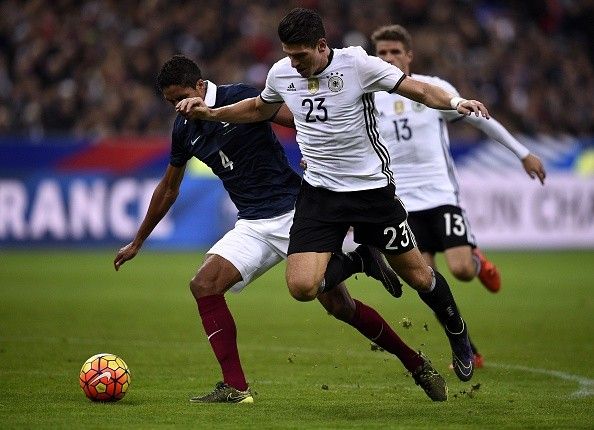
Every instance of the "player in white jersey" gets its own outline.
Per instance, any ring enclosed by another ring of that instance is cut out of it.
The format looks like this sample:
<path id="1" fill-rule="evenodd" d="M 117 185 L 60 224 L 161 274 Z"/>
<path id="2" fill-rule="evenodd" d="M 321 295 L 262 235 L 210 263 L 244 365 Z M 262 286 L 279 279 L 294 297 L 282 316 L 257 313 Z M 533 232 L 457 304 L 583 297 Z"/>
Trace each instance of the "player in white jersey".
<path id="1" fill-rule="evenodd" d="M 220 366 L 223 378 L 209 394 L 190 398 L 192 403 L 250 403 L 254 400 L 243 370 L 237 343 L 237 326 L 223 294 L 229 290 L 238 292 L 269 269 L 286 258 L 295 202 L 302 180 L 291 168 L 281 147 L 268 122 L 233 125 L 232 129 L 220 123 L 203 121 L 190 121 L 178 115 L 173 126 L 170 162 L 162 179 L 155 189 L 145 216 L 133 240 L 119 250 L 114 260 L 115 271 L 137 255 L 147 238 L 175 201 L 178 196 L 188 158 L 195 157 L 207 164 L 222 181 L 238 211 L 238 220 L 234 228 L 225 234 L 207 253 L 204 261 L 190 282 L 190 290 L 195 299 L 206 337 Z M 435 401 L 447 400 L 447 385 L 427 359 L 404 343 L 379 313 L 365 304 L 351 297 L 344 283 L 317 297 L 329 314 L 355 328 L 368 339 L 398 358 L 429 397 Z M 187 57 L 176 55 L 165 63 L 158 74 L 157 85 L 166 101 L 174 106 L 180 100 L 194 96 L 203 97 L 210 105 L 221 106 L 258 94 L 257 90 L 242 84 L 218 86 L 204 79 L 198 65 Z M 362 245 L 353 255 L 365 261 L 366 273 L 383 282 L 396 276 L 385 261 L 377 259 Z M 292 126 L 293 118 L 286 108 L 282 107 L 272 120 L 281 125 Z M 222 148 L 225 152 L 225 161 L 220 155 Z"/>
<path id="2" fill-rule="evenodd" d="M 510 149 L 522 162 L 524 169 L 531 178 L 538 177 L 543 185 L 546 173 L 540 160 L 518 141 L 498 122 L 492 118 L 488 121 L 481 117 L 463 116 L 456 112 L 431 109 L 397 94 L 376 93 L 376 104 L 379 114 L 379 123 L 382 136 L 387 140 L 397 187 L 397 196 L 403 200 L 409 213 L 408 222 L 416 238 L 419 248 L 428 264 L 435 268 L 435 253 L 443 252 L 450 272 L 460 281 L 470 281 L 477 276 L 486 288 L 493 293 L 499 291 L 501 285 L 500 276 L 494 264 L 486 259 L 477 247 L 464 211 L 460 205 L 456 171 L 450 154 L 447 123 L 462 120 L 480 129 L 493 139 Z M 439 86 L 451 94 L 459 94 L 453 86 L 440 78 L 409 73 L 413 56 L 411 35 L 402 26 L 392 25 L 378 28 L 371 37 L 378 57 L 399 68 L 406 74 L 418 80 Z M 482 358 L 474 346 L 476 365 L 482 365 Z"/>
<path id="3" fill-rule="evenodd" d="M 315 11 L 299 8 L 291 11 L 279 24 L 278 33 L 287 57 L 274 64 L 268 74 L 266 86 L 260 96 L 217 109 L 208 108 L 201 98 L 184 99 L 177 104 L 177 111 L 191 118 L 240 123 L 261 121 L 271 117 L 284 101 L 293 114 L 297 133 L 297 140 L 307 166 L 298 199 L 291 229 L 286 272 L 287 285 L 293 297 L 301 301 L 313 300 L 328 285 L 333 285 L 350 275 L 341 247 L 349 226 L 353 227 L 355 241 L 379 249 L 402 279 L 419 292 L 420 297 L 435 313 L 444 326 L 452 349 L 454 366 L 457 376 L 464 381 L 470 380 L 473 372 L 473 357 L 467 334 L 467 330 L 445 278 L 426 264 L 418 249 L 406 220 L 407 214 L 400 200 L 394 198 L 394 184 L 388 152 L 378 130 L 373 93 L 379 91 L 395 91 L 434 108 L 455 110 L 464 115 L 476 114 L 488 117 L 488 112 L 480 102 L 451 95 L 441 88 L 409 78 L 401 70 L 375 57 L 369 57 L 362 48 L 331 49 L 327 44 L 322 20 Z M 352 260 L 351 270 L 361 269 L 361 261 Z"/>

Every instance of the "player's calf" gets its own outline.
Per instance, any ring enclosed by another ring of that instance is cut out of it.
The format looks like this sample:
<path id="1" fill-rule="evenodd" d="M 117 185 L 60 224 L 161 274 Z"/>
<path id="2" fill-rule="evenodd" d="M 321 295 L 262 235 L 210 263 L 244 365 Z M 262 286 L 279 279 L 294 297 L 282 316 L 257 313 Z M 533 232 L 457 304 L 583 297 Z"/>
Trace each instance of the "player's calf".
<path id="1" fill-rule="evenodd" d="M 433 272 L 430 267 L 425 265 L 424 267 L 415 269 L 416 270 L 410 270 L 403 273 L 399 273 L 405 282 L 414 289 L 421 293 L 428 292 L 433 288 L 434 284 Z"/>
<path id="2" fill-rule="evenodd" d="M 394 297 L 399 298 L 402 294 L 402 285 L 395 271 L 390 266 L 385 259 L 382 253 L 376 248 L 365 245 L 360 245 L 350 254 L 359 256 L 361 263 L 361 270 L 368 276 L 380 281 L 386 290 Z"/>
<path id="3" fill-rule="evenodd" d="M 344 322 L 349 323 L 352 321 L 356 311 L 356 306 L 354 300 L 350 295 L 344 283 L 341 283 L 335 288 L 318 295 L 318 299 L 327 312 L 337 319 Z"/>
<path id="4" fill-rule="evenodd" d="M 431 291 L 434 283 L 433 271 L 427 264 L 425 260 L 416 247 L 399 255 L 385 254 L 385 257 L 390 265 L 401 278 L 405 282 L 411 287 L 421 293 Z"/>

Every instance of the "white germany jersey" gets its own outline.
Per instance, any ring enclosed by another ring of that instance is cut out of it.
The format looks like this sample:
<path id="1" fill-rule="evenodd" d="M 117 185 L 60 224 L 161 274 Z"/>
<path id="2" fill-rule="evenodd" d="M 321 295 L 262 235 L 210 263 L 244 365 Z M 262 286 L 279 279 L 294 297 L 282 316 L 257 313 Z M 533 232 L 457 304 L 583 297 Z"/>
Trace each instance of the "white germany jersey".
<path id="1" fill-rule="evenodd" d="M 321 187 L 334 191 L 351 191 L 380 188 L 393 181 L 388 151 L 379 133 L 374 102 L 374 92 L 392 90 L 405 76 L 400 70 L 376 57 L 370 57 L 360 46 L 332 50 L 327 67 L 317 75 L 304 79 L 291 65 L 288 57 L 276 62 L 269 71 L 265 88 L 261 94 L 262 100 L 267 103 L 284 101 L 293 113 L 297 132 L 297 139 L 302 155 L 308 164 L 303 178 L 312 186 Z"/>
<path id="2" fill-rule="evenodd" d="M 396 94 L 381 92 L 376 94 L 376 104 L 379 114 L 380 129 L 390 151 L 392 169 L 394 173 L 397 194 L 403 201 L 408 211 L 416 211 L 428 209 L 447 204 L 459 205 L 457 177 L 449 147 L 449 139 L 446 122 L 462 117 L 456 110 L 444 111 L 436 110 Z M 458 92 L 447 82 L 436 77 L 413 74 L 411 78 L 438 86 L 453 95 L 458 96 Z"/>

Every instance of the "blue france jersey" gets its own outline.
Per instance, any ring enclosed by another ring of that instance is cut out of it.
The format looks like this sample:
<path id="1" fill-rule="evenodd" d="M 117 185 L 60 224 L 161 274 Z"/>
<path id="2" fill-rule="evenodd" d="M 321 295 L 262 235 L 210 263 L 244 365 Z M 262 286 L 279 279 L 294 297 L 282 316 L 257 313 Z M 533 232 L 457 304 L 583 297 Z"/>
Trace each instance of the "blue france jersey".
<path id="1" fill-rule="evenodd" d="M 219 177 L 238 211 L 238 217 L 245 219 L 267 219 L 293 210 L 301 179 L 289 165 L 282 147 L 273 132 L 269 122 L 242 124 L 187 120 L 179 114 L 175 121 L 172 134 L 172 145 L 170 157 L 170 164 L 177 167 L 183 166 L 193 155 L 211 168 L 215 175 Z M 255 89 L 243 84 L 217 86 L 215 107 L 225 106 L 247 98 L 258 96 L 259 92 Z"/>

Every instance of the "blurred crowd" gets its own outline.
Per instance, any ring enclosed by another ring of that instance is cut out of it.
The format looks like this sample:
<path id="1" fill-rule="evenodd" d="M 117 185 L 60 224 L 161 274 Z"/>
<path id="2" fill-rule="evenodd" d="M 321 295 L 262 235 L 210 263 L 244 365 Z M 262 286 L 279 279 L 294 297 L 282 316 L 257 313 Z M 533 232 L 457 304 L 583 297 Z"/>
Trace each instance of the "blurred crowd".
<path id="1" fill-rule="evenodd" d="M 189 1 L 141 0 L 1 0 L 0 6 L 0 135 L 27 135 L 33 137 L 64 134 L 80 136 L 104 137 L 119 134 L 169 135 L 173 113 L 154 88 L 154 81 L 161 64 L 175 53 L 182 53 L 196 60 L 207 78 L 217 83 L 246 82 L 262 88 L 269 66 L 283 56 L 276 34 L 277 23 L 294 6 L 315 8 L 323 15 L 330 46 L 360 45 L 373 53 L 367 37 L 379 26 L 394 23 L 403 24 L 412 34 L 415 54 L 412 71 L 441 77 L 451 82 L 465 97 L 483 100 L 492 113 L 513 132 L 531 134 L 570 134 L 580 136 L 594 135 L 594 2 L 590 0 L 491 1 L 483 0 L 262 0 L 195 0 Z"/>

